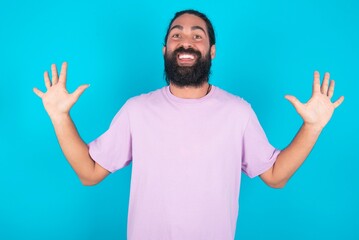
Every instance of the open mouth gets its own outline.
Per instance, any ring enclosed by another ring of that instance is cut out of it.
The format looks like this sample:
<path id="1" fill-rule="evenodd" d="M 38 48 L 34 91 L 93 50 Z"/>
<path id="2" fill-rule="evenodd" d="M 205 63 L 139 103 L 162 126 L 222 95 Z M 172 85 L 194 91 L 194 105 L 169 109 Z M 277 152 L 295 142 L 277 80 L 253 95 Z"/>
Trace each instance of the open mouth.
<path id="1" fill-rule="evenodd" d="M 179 53 L 177 56 L 178 63 L 182 65 L 191 65 L 196 61 L 197 57 L 195 54 L 187 53 Z"/>

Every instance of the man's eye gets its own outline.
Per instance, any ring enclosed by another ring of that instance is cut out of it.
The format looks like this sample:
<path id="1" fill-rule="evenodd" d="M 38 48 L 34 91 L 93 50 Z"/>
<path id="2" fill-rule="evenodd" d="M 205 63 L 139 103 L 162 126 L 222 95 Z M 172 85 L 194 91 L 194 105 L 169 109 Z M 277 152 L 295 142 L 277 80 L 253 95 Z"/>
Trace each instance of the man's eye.
<path id="1" fill-rule="evenodd" d="M 173 33 L 172 38 L 179 38 L 181 36 L 178 34 L 174 34 Z"/>
<path id="2" fill-rule="evenodd" d="M 195 40 L 199 40 L 202 39 L 202 36 L 198 35 L 195 35 L 194 38 Z"/>

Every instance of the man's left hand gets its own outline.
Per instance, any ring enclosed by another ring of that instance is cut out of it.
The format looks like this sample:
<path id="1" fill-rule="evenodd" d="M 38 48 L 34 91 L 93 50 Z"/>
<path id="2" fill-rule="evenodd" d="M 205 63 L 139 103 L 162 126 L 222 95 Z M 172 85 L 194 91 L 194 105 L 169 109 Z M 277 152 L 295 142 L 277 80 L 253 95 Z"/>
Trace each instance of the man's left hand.
<path id="1" fill-rule="evenodd" d="M 333 79 L 329 81 L 330 76 L 328 72 L 324 74 L 324 80 L 320 86 L 320 76 L 318 71 L 314 72 L 313 90 L 312 95 L 308 102 L 303 104 L 295 97 L 290 95 L 286 95 L 285 98 L 292 103 L 298 113 L 302 118 L 305 124 L 314 128 L 320 130 L 327 124 L 331 117 L 335 109 L 344 101 L 344 97 L 342 96 L 334 102 L 330 101 L 334 93 L 334 87 L 335 83 Z"/>

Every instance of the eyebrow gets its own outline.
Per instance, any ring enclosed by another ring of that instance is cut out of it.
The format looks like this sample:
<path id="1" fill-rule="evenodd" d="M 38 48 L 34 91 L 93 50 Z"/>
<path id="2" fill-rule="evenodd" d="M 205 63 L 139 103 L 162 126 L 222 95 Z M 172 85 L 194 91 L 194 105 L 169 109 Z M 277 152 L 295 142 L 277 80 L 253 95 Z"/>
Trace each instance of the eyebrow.
<path id="1" fill-rule="evenodd" d="M 207 35 L 205 31 L 202 27 L 198 26 L 193 26 L 192 25 L 191 30 L 199 30 L 203 31 L 205 35 Z M 173 26 L 170 30 L 171 31 L 176 28 L 180 30 L 183 30 L 183 26 L 179 25 L 177 25 Z"/>

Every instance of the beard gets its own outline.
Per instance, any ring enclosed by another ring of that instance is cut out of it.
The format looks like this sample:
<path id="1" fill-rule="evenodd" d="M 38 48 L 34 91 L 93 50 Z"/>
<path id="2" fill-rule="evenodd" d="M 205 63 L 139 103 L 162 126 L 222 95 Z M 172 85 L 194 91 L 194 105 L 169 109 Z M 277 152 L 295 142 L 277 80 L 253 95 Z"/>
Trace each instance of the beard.
<path id="1" fill-rule="evenodd" d="M 209 80 L 211 64 L 211 58 L 209 52 L 203 57 L 200 52 L 191 48 L 187 49 L 180 47 L 171 53 L 167 53 L 167 49 L 164 56 L 165 70 L 165 76 L 167 84 L 173 83 L 175 85 L 181 87 L 189 86 L 198 87 L 205 83 Z M 178 65 L 177 59 L 178 53 L 184 53 L 196 55 L 196 62 L 191 66 L 182 66 Z"/>

